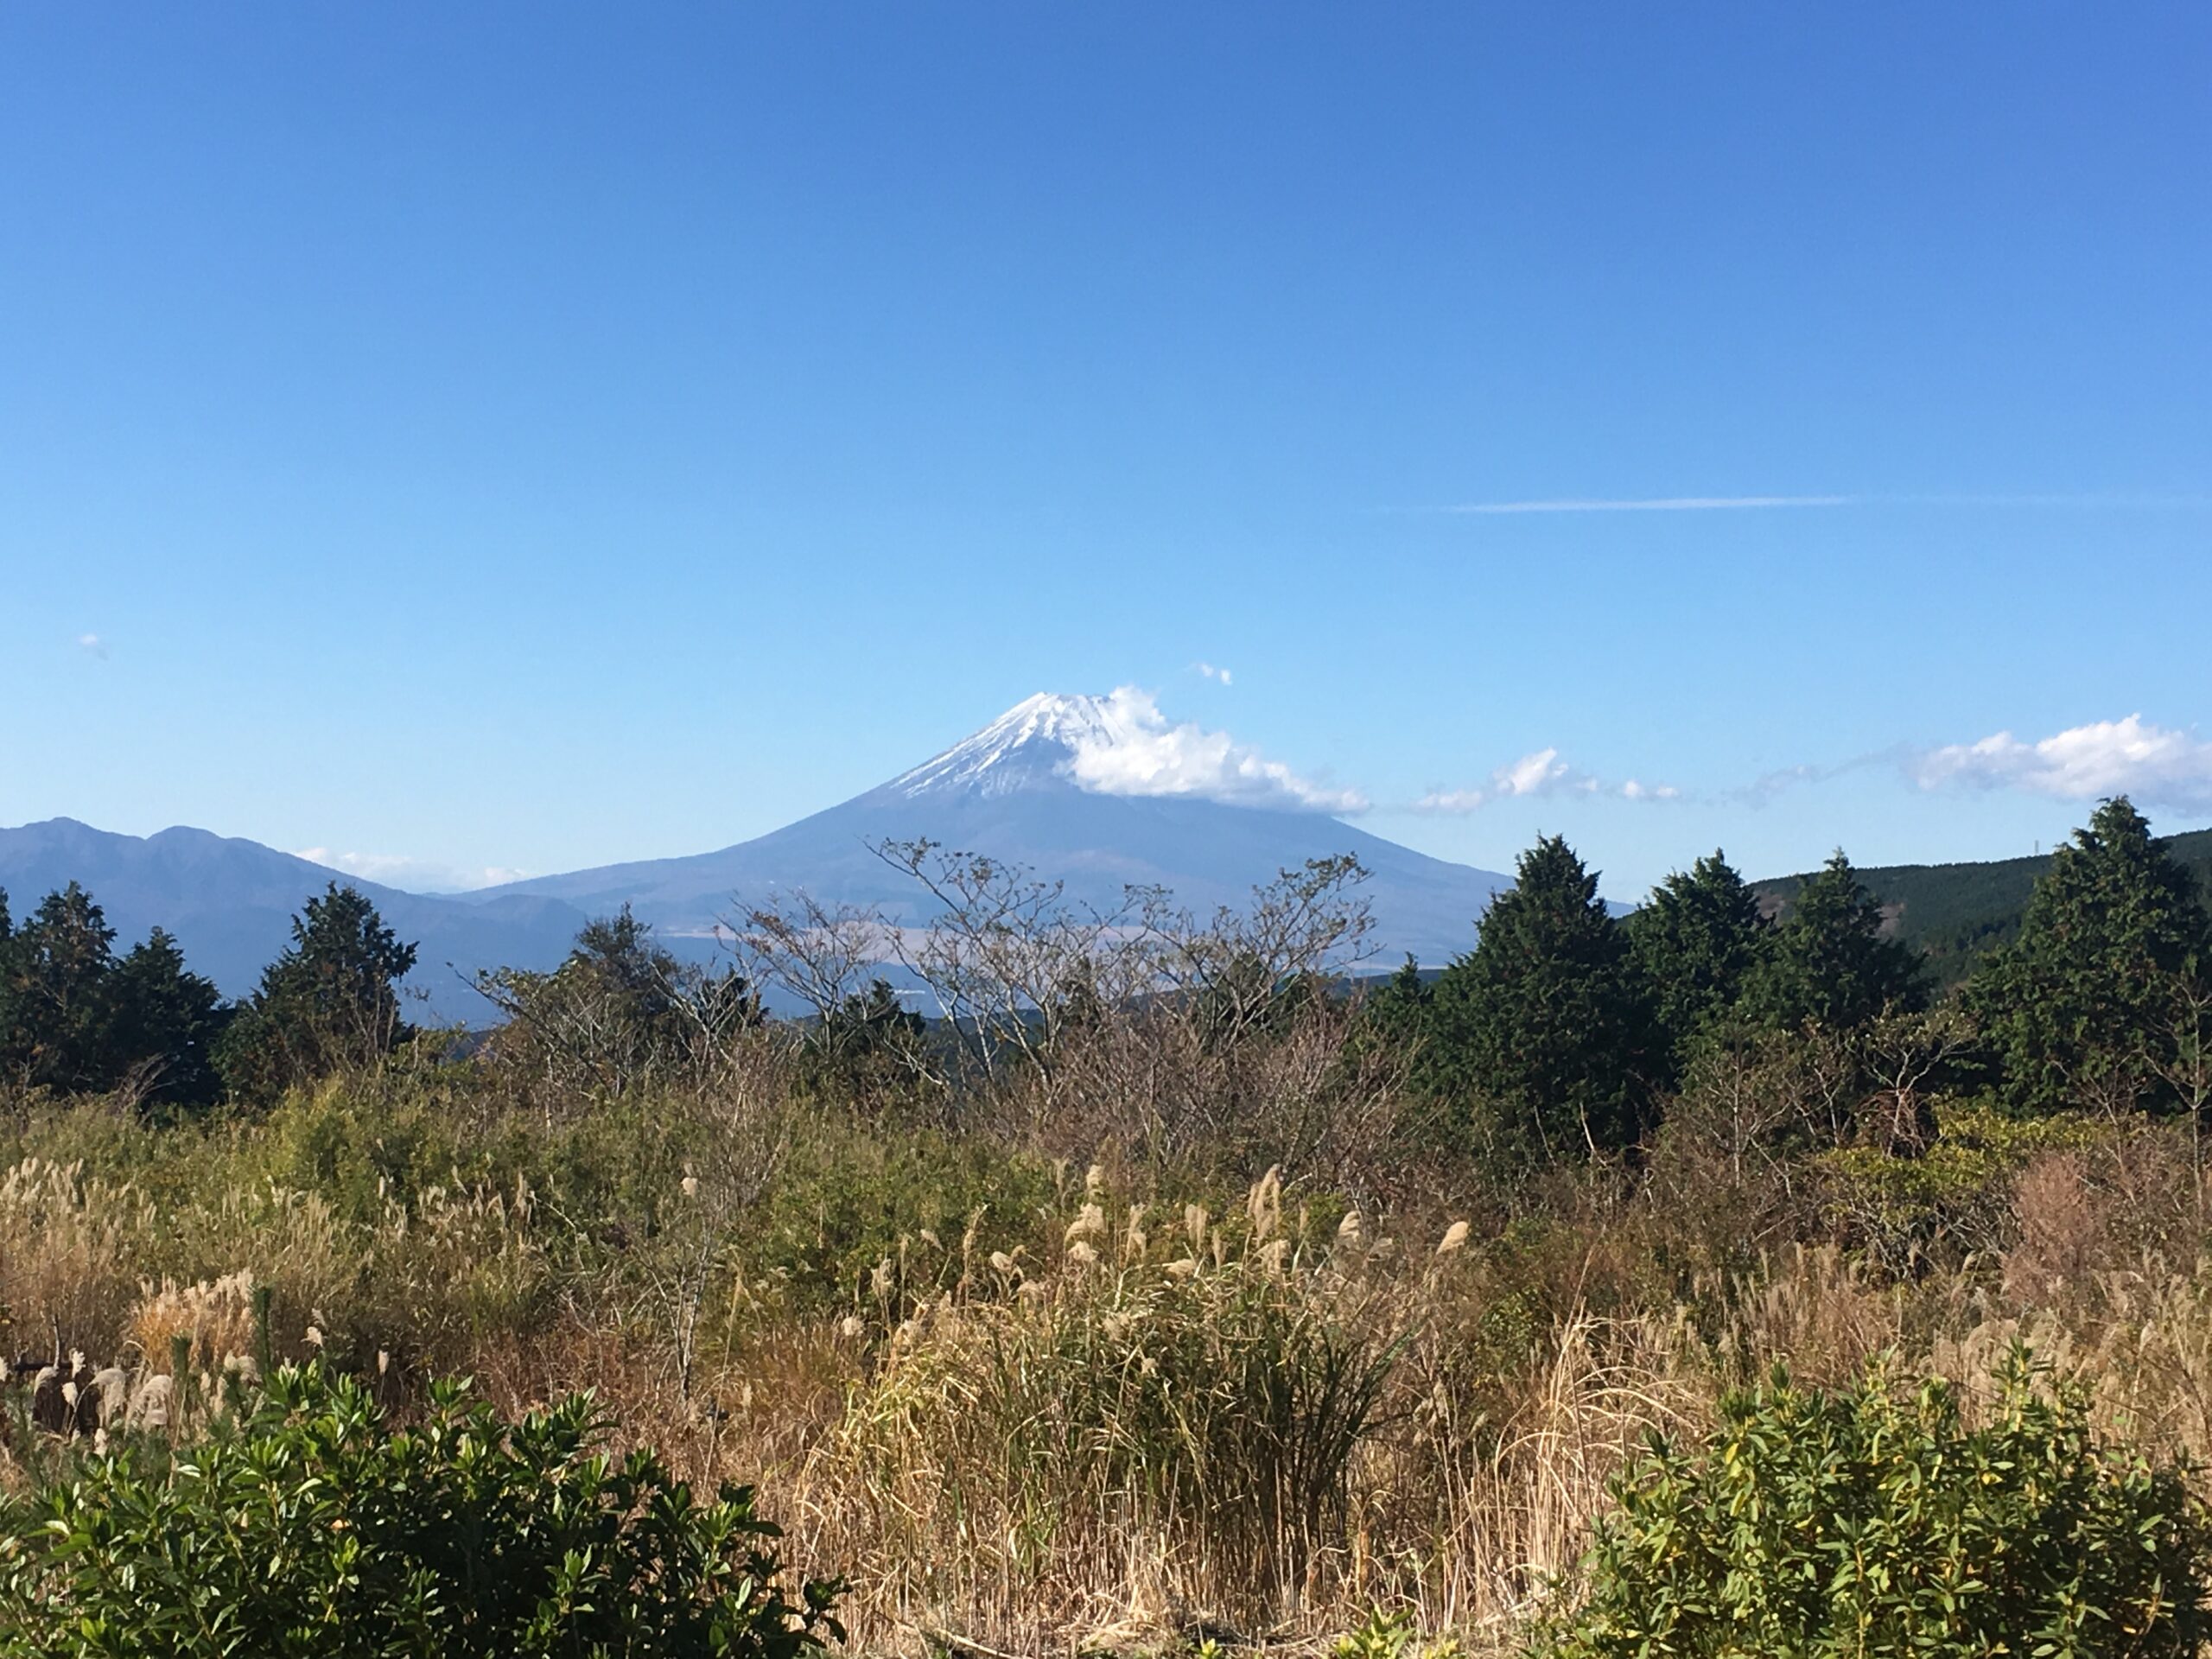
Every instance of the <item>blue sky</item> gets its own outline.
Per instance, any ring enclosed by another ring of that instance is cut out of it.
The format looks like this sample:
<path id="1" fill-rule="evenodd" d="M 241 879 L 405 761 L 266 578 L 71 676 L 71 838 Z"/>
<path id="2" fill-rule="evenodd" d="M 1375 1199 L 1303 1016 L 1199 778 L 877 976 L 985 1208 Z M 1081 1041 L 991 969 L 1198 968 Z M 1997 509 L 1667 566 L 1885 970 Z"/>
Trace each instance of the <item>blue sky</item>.
<path id="1" fill-rule="evenodd" d="M 2063 834 L 2104 788 L 2131 787 L 2170 828 L 2212 822 L 2206 617 L 2212 601 L 2212 11 L 2200 6 L 1557 5 L 338 6 L 18 4 L 0 11 L 0 823 L 63 814 L 141 834 L 171 823 L 407 862 L 372 871 L 423 881 L 707 849 L 759 833 L 882 780 L 1035 691 L 1142 688 L 1160 709 L 1369 803 L 1367 827 L 1443 855 L 1501 868 L 1539 830 L 1566 831 L 1624 894 L 1719 843 L 1755 874 L 1807 867 L 1840 842 L 1863 862 L 2016 854 Z M 1464 512 L 1471 505 L 1744 501 L 1789 504 Z"/>

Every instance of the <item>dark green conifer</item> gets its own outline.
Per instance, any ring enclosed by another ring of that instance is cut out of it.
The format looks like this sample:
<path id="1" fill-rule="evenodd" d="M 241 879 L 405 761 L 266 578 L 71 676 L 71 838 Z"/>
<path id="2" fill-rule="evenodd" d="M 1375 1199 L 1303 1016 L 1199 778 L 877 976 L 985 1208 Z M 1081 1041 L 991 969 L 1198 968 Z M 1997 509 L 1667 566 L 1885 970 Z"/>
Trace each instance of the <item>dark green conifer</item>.
<path id="1" fill-rule="evenodd" d="M 1928 1005 L 1926 975 L 1914 950 L 1888 935 L 1881 904 L 1862 883 L 1840 849 L 1799 891 L 1776 931 L 1773 946 L 1746 989 L 1747 1011 L 1765 1023 L 1790 1032 L 1813 1027 L 1838 1033 L 1859 1030 L 1886 1012 L 1918 1012 Z"/>
<path id="2" fill-rule="evenodd" d="M 271 1101 L 287 1089 L 353 1067 L 372 1064 L 412 1034 L 400 1011 L 398 983 L 416 963 L 416 946 L 400 943 L 368 899 L 356 890 L 333 880 L 323 895 L 310 899 L 292 924 L 293 944 L 265 969 L 259 987 L 219 1046 L 218 1064 L 231 1091 L 248 1100 Z"/>
<path id="3" fill-rule="evenodd" d="M 1471 1126 L 1500 1153 L 1543 1158 L 1605 1154 L 1632 1146 L 1643 1131 L 1648 1096 L 1640 1072 L 1648 1022 L 1623 931 L 1597 894 L 1597 879 L 1561 838 L 1544 838 L 1519 859 L 1517 885 L 1495 899 L 1483 918 L 1475 950 L 1450 965 L 1434 986 L 1428 1075 L 1443 1095 L 1471 1113 Z"/>
<path id="4" fill-rule="evenodd" d="M 63 1091 L 104 1089 L 111 1084 L 112 1069 L 106 1043 L 110 1005 L 108 981 L 114 931 L 90 893 L 73 880 L 62 892 L 50 893 L 10 938 L 5 956 L 9 1030 L 1 1039 L 9 1070 L 22 1083 Z"/>
<path id="5" fill-rule="evenodd" d="M 1967 1003 L 1981 1020 L 1986 1044 L 2002 1068 L 2001 1090 L 2016 1110 L 2037 1111 L 2094 1104 L 2154 1108 L 2174 1103 L 2171 1079 L 2200 1036 L 2196 1020 L 2212 991 L 2212 922 L 2189 874 L 2152 835 L 2148 823 L 2123 796 L 2105 802 L 2069 844 L 2058 848 L 2029 902 L 2018 938 L 1993 953 L 1968 986 Z"/>
<path id="6" fill-rule="evenodd" d="M 213 1051 L 231 1014 L 213 982 L 188 969 L 181 952 L 172 935 L 156 926 L 144 941 L 115 963 L 109 977 L 109 1024 L 105 1044 L 117 1079 L 136 1076 L 148 1101 L 178 1106 L 205 1106 L 217 1100 L 222 1090 Z"/>
<path id="7" fill-rule="evenodd" d="M 1718 851 L 1698 860 L 1688 873 L 1673 873 L 1654 890 L 1648 902 L 1625 922 L 1633 957 L 1649 999 L 1662 1056 L 1678 1077 L 1695 1039 L 1732 1012 L 1773 944 L 1773 929 L 1750 887 Z"/>

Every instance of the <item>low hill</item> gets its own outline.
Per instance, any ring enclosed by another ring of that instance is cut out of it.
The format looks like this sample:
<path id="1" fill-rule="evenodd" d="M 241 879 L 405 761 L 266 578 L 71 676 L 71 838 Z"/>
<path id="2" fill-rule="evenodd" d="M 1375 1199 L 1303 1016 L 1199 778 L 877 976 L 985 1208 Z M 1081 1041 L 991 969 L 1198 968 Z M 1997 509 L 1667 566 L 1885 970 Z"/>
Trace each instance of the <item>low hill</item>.
<path id="1" fill-rule="evenodd" d="M 1940 985 L 1948 987 L 1966 978 L 1982 955 L 2016 935 L 2034 883 L 2050 868 L 2050 855 L 1993 861 L 1885 867 L 1860 869 L 1859 877 L 1891 912 L 1895 936 L 1923 950 Z M 2194 874 L 2201 893 L 2212 895 L 2212 829 L 2164 837 L 2163 844 Z M 1802 874 L 1753 882 L 1763 900 L 1777 912 L 1785 910 L 1809 875 Z"/>

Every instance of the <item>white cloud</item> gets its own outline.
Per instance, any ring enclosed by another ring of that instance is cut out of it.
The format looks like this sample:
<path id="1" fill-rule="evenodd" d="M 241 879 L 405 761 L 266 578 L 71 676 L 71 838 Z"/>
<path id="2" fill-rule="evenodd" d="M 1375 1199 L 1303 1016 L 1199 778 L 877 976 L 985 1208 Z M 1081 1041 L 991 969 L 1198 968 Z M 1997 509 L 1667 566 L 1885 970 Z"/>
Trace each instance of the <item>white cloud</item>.
<path id="1" fill-rule="evenodd" d="M 1461 504 L 1443 510 L 1454 514 L 1478 515 L 1611 512 L 1656 512 L 1837 507 L 1856 505 L 1859 498 L 1847 495 L 1763 496 L 1644 498 L 1641 499 L 1565 498 Z"/>
<path id="2" fill-rule="evenodd" d="M 1831 765 L 1800 765 L 1770 772 L 1748 785 L 1698 798 L 1709 804 L 1761 806 L 1796 787 L 1821 784 L 1871 768 L 1897 769 L 1922 789 L 2013 790 L 2072 802 L 2126 794 L 2143 805 L 2212 815 L 2212 743 L 2187 730 L 2159 727 L 2135 713 L 2120 720 L 2089 722 L 2031 741 L 2005 730 L 1974 742 L 1932 747 L 1894 746 Z M 1616 785 L 1571 766 L 1548 747 L 1499 767 L 1479 786 L 1433 789 L 1414 804 L 1414 810 L 1439 814 L 1467 814 L 1515 798 L 1584 795 L 1645 803 L 1682 801 L 1682 790 L 1631 778 Z"/>
<path id="3" fill-rule="evenodd" d="M 1562 760 L 1555 747 L 1530 753 L 1495 770 L 1485 786 L 1454 790 L 1433 789 L 1414 804 L 1418 812 L 1465 815 L 1503 799 L 1576 794 L 1594 797 L 1603 796 L 1638 802 L 1675 800 L 1681 792 L 1671 785 L 1649 785 L 1633 779 L 1615 786 Z"/>
<path id="4" fill-rule="evenodd" d="M 1205 678 L 1216 681 L 1225 687 L 1232 683 L 1231 671 L 1228 668 L 1217 666 L 1204 661 L 1192 664 L 1193 670 Z"/>
<path id="5" fill-rule="evenodd" d="M 77 637 L 76 643 L 79 649 L 98 658 L 105 659 L 110 656 L 110 649 L 106 641 L 96 632 L 85 632 Z"/>
<path id="6" fill-rule="evenodd" d="M 1924 790 L 1955 785 L 1983 789 L 2010 788 L 2063 799 L 2082 800 L 2125 793 L 2143 803 L 2195 811 L 2212 810 L 2212 744 L 2181 730 L 2161 728 L 2133 713 L 2123 720 L 2088 722 L 2034 741 L 2023 741 L 2006 730 L 1973 743 L 1942 747 L 1913 754 L 1905 762 L 1906 773 Z"/>
<path id="7" fill-rule="evenodd" d="M 1363 811 L 1370 803 L 1358 791 L 1337 789 L 1301 777 L 1284 764 L 1265 759 L 1224 733 L 1206 731 L 1194 722 L 1170 723 L 1151 695 L 1133 687 L 1122 687 L 1104 700 L 1103 717 L 1093 729 L 1070 734 L 1073 755 L 1068 772 L 1078 786 L 1100 793 L 1132 796 L 1185 796 L 1250 806 L 1340 814 Z"/>
<path id="8" fill-rule="evenodd" d="M 1558 756 L 1556 747 L 1532 753 L 1493 772 L 1491 794 L 1499 797 L 1552 795 L 1565 788 L 1580 786 L 1582 780 Z"/>
<path id="9" fill-rule="evenodd" d="M 297 849 L 295 855 L 365 880 L 416 893 L 451 893 L 474 890 L 527 878 L 529 872 L 500 867 L 466 867 L 410 855 L 340 851 L 320 847 Z"/>

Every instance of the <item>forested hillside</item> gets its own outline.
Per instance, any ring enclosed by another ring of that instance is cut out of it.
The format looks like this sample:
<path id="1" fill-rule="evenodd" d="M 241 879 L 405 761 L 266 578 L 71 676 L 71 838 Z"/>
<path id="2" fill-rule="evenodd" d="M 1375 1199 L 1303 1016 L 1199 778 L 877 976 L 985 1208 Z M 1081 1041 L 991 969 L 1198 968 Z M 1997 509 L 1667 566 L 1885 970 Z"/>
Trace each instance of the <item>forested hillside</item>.
<path id="1" fill-rule="evenodd" d="M 2015 936 L 2036 880 L 2050 869 L 2051 855 L 2001 861 L 1865 868 L 1858 874 L 1889 912 L 1893 936 L 1924 953 L 1936 983 L 1945 988 L 1964 980 L 1985 953 Z M 2165 836 L 2161 843 L 2176 861 L 2192 873 L 2201 890 L 2212 891 L 2212 829 Z M 1773 911 L 1786 907 L 1809 876 L 1798 874 L 1757 880 L 1752 888 Z"/>

